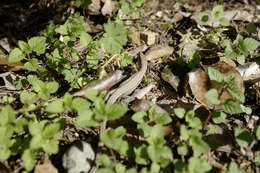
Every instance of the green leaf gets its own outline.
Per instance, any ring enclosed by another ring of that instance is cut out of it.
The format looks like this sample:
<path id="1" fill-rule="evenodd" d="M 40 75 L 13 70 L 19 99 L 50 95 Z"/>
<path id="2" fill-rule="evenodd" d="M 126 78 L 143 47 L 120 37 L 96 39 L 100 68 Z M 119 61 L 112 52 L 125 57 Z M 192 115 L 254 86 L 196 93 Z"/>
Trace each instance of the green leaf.
<path id="1" fill-rule="evenodd" d="M 207 153 L 210 149 L 210 148 L 207 143 L 202 140 L 203 139 L 198 136 L 192 135 L 189 141 L 189 143 L 192 147 L 193 148 L 194 156 L 198 156 L 202 154 Z"/>
<path id="2" fill-rule="evenodd" d="M 186 112 L 184 108 L 176 108 L 175 107 L 174 112 L 177 117 L 182 119 L 185 115 L 185 111 Z"/>
<path id="3" fill-rule="evenodd" d="M 20 118 L 16 120 L 15 123 L 14 131 L 17 133 L 20 133 L 24 131 L 28 125 L 28 123 L 27 119 L 23 118 Z"/>
<path id="4" fill-rule="evenodd" d="M 201 61 L 201 58 L 198 52 L 194 52 L 194 54 L 193 52 L 189 59 L 188 66 L 191 70 L 192 69 L 199 65 Z"/>
<path id="5" fill-rule="evenodd" d="M 154 173 L 158 173 L 160 170 L 160 165 L 155 162 L 154 161 L 151 165 L 150 172 Z"/>
<path id="6" fill-rule="evenodd" d="M 140 136 L 144 137 L 148 137 L 150 134 L 151 128 L 153 127 L 151 127 L 146 123 L 141 123 L 143 124 L 138 124 L 137 127 L 138 131 Z"/>
<path id="7" fill-rule="evenodd" d="M 191 157 L 188 162 L 188 167 L 189 173 L 204 173 L 210 171 L 212 167 L 207 163 L 204 159 L 195 157 Z"/>
<path id="8" fill-rule="evenodd" d="M 100 168 L 95 172 L 98 173 L 116 173 L 111 169 L 113 168 Z"/>
<path id="9" fill-rule="evenodd" d="M 232 45 L 227 45 L 225 49 L 225 53 L 224 51 L 225 55 L 225 57 L 228 58 L 232 59 L 236 59 L 238 55 L 238 53 L 234 50 L 233 49 L 231 46 Z"/>
<path id="10" fill-rule="evenodd" d="M 161 146 L 165 143 L 164 137 L 163 133 L 164 134 L 163 130 L 161 125 L 156 125 L 152 127 L 151 126 L 150 135 L 147 139 L 147 142 L 152 145 L 156 145 Z"/>
<path id="11" fill-rule="evenodd" d="M 7 160 L 11 155 L 11 150 L 7 148 L 5 148 L 0 145 L 1 150 L 0 151 L 0 161 L 3 162 Z"/>
<path id="12" fill-rule="evenodd" d="M 132 0 L 131 3 L 132 6 L 137 7 L 141 7 L 144 3 L 146 0 Z"/>
<path id="13" fill-rule="evenodd" d="M 237 77 L 237 74 L 233 73 L 229 75 L 224 77 L 224 84 L 229 85 L 227 84 L 231 84 L 235 82 Z"/>
<path id="14" fill-rule="evenodd" d="M 245 102 L 245 98 L 244 94 L 241 90 L 240 88 L 235 85 L 232 86 L 228 88 L 227 89 L 229 93 L 237 99 L 241 101 L 243 104 Z"/>
<path id="15" fill-rule="evenodd" d="M 223 112 L 213 112 L 212 117 L 213 122 L 217 124 L 223 123 L 225 120 L 227 115 Z"/>
<path id="16" fill-rule="evenodd" d="M 67 110 L 72 111 L 73 107 L 72 106 L 72 101 L 73 99 L 72 95 L 68 94 L 70 93 L 65 93 L 63 103 L 64 101 L 64 108 L 69 109 Z"/>
<path id="17" fill-rule="evenodd" d="M 168 166 L 169 163 L 173 160 L 173 156 L 172 152 L 170 148 L 166 146 L 159 146 L 153 145 L 149 145 L 147 149 L 148 154 L 151 160 L 156 163 L 160 163 L 161 167 L 165 167 Z"/>
<path id="18" fill-rule="evenodd" d="M 115 104 L 106 105 L 105 109 L 106 115 L 108 120 L 115 120 L 120 118 L 127 112 L 128 108 L 120 104 L 115 103 Z"/>
<path id="19" fill-rule="evenodd" d="M 46 153 L 53 154 L 57 154 L 59 150 L 58 142 L 54 140 L 49 140 L 45 142 L 42 147 L 43 147 L 43 149 Z"/>
<path id="20" fill-rule="evenodd" d="M 23 104 L 30 105 L 34 103 L 38 100 L 38 98 L 37 94 L 36 94 L 32 92 L 23 91 L 20 95 L 20 99 Z"/>
<path id="21" fill-rule="evenodd" d="M 14 48 L 10 53 L 9 55 L 8 62 L 12 63 L 21 61 L 21 60 L 25 58 L 25 54 L 18 48 Z"/>
<path id="22" fill-rule="evenodd" d="M 61 130 L 60 124 L 56 123 L 51 123 L 53 124 L 48 124 L 44 129 L 42 132 L 42 137 L 47 140 L 47 139 L 54 138 Z"/>
<path id="23" fill-rule="evenodd" d="M 37 150 L 35 149 L 40 149 L 44 144 L 46 141 L 46 140 L 42 138 L 41 134 L 40 134 L 33 136 L 33 137 L 30 141 L 30 149 Z"/>
<path id="24" fill-rule="evenodd" d="M 132 58 L 129 54 L 125 53 L 124 53 L 120 56 L 121 60 L 121 64 L 124 68 L 125 67 L 128 65 L 132 64 L 133 62 L 132 63 Z"/>
<path id="25" fill-rule="evenodd" d="M 112 166 L 111 165 L 112 163 L 108 155 L 104 154 L 100 155 L 100 156 L 98 160 L 99 165 L 106 167 Z"/>
<path id="26" fill-rule="evenodd" d="M 89 109 L 85 109 L 80 111 L 79 110 L 78 115 L 79 115 L 75 123 L 76 126 L 79 127 L 91 127 L 95 126 L 94 127 L 99 125 L 99 122 L 93 119 L 95 118 L 92 116 L 94 116 L 93 112 Z"/>
<path id="27" fill-rule="evenodd" d="M 218 5 L 214 7 L 212 11 L 212 15 L 211 13 L 213 20 L 219 20 L 223 14 L 223 10 L 224 12 L 223 7 L 222 5 Z"/>
<path id="28" fill-rule="evenodd" d="M 128 2 L 122 1 L 120 1 L 120 9 L 121 9 L 123 14 L 128 14 L 131 10 L 131 8 Z"/>
<path id="29" fill-rule="evenodd" d="M 98 68 L 99 56 L 97 53 L 98 52 L 91 52 L 87 54 L 86 58 L 88 63 L 88 67 L 93 69 L 97 69 Z"/>
<path id="30" fill-rule="evenodd" d="M 209 18 L 208 14 L 206 13 L 202 13 L 199 15 L 199 19 L 203 22 L 207 22 Z"/>
<path id="31" fill-rule="evenodd" d="M 3 107 L 0 113 L 0 121 L 1 119 L 0 124 L 3 126 L 5 126 L 11 123 L 14 123 L 16 119 L 15 113 L 13 109 L 10 105 L 5 105 L 7 106 Z"/>
<path id="32" fill-rule="evenodd" d="M 45 53 L 46 45 L 46 37 L 36 36 L 37 37 L 32 37 L 28 42 L 29 47 L 30 45 L 31 50 L 37 53 L 37 55 L 41 55 L 41 54 Z"/>
<path id="33" fill-rule="evenodd" d="M 190 127 L 197 129 L 201 129 L 202 128 L 202 124 L 201 120 L 197 117 L 194 116 L 195 114 L 193 110 L 191 110 L 186 113 L 186 117 L 185 118 L 186 122 L 188 122 Z"/>
<path id="34" fill-rule="evenodd" d="M 31 59 L 27 62 L 24 64 L 25 69 L 31 71 L 35 71 L 33 72 L 37 71 L 38 67 L 38 60 L 34 58 Z"/>
<path id="35" fill-rule="evenodd" d="M 149 163 L 148 160 L 149 159 L 147 149 L 147 145 L 143 144 L 142 145 L 135 147 L 134 146 L 135 158 L 136 163 L 143 165 L 147 165 Z"/>
<path id="36" fill-rule="evenodd" d="M 218 83 L 222 83 L 224 77 L 223 76 L 219 71 L 213 68 L 209 67 L 208 69 L 208 73 L 210 80 L 215 82 Z"/>
<path id="37" fill-rule="evenodd" d="M 219 19 L 219 23 L 223 26 L 229 26 L 230 24 L 228 19 L 224 17 L 222 17 Z"/>
<path id="38" fill-rule="evenodd" d="M 23 152 L 22 157 L 23 162 L 24 160 L 24 166 L 27 171 L 31 171 L 34 167 L 34 166 L 36 163 L 36 156 L 35 152 L 29 149 L 27 149 Z"/>
<path id="39" fill-rule="evenodd" d="M 215 125 L 211 124 L 210 124 L 206 133 L 206 136 L 211 135 L 217 134 L 216 133 L 216 129 Z"/>
<path id="40" fill-rule="evenodd" d="M 90 4 L 91 4 L 92 0 L 75 0 L 75 6 L 79 8 L 80 7 L 84 9 L 87 9 Z"/>
<path id="41" fill-rule="evenodd" d="M 93 102 L 95 101 L 97 96 L 98 96 L 98 91 L 95 89 L 89 89 L 85 92 L 85 96 Z"/>
<path id="42" fill-rule="evenodd" d="M 91 104 L 86 100 L 82 98 L 77 97 L 79 98 L 74 98 L 72 101 L 71 107 L 75 110 L 79 112 L 79 111 L 84 110 L 88 110 Z"/>
<path id="43" fill-rule="evenodd" d="M 230 99 L 226 100 L 226 101 L 222 107 L 222 108 L 226 113 L 233 114 L 238 114 L 243 112 L 243 111 L 240 106 L 240 104 L 231 99 Z"/>
<path id="44" fill-rule="evenodd" d="M 148 120 L 148 118 L 146 112 L 142 111 L 138 112 L 136 112 L 132 117 L 131 119 L 136 122 L 142 124 L 142 123 L 146 123 Z"/>
<path id="45" fill-rule="evenodd" d="M 104 27 L 105 33 L 101 39 L 101 43 L 106 51 L 110 53 L 119 53 L 123 47 L 127 42 L 127 37 L 126 30 L 123 25 L 122 22 L 118 23 L 113 22 L 109 21 L 108 23 L 104 24 Z"/>
<path id="46" fill-rule="evenodd" d="M 46 89 L 47 89 L 49 93 L 54 93 L 58 90 L 59 86 L 59 84 L 55 81 L 51 82 L 47 82 L 46 85 Z"/>
<path id="47" fill-rule="evenodd" d="M 249 107 L 243 106 L 245 105 L 240 104 L 240 106 L 243 112 L 244 112 L 249 115 L 252 113 L 252 109 Z"/>
<path id="48" fill-rule="evenodd" d="M 249 33 L 256 33 L 257 32 L 256 28 L 256 25 L 253 23 L 249 23 L 246 27 L 246 31 Z"/>
<path id="49" fill-rule="evenodd" d="M 72 36 L 76 36 L 82 33 L 82 32 L 86 32 L 88 27 L 87 23 L 84 21 L 84 17 L 79 14 L 80 13 L 75 13 L 72 17 L 66 20 L 65 24 L 62 25 L 55 29 L 55 32 L 59 33 L 63 35 L 69 35 L 67 34 L 73 35 L 68 38 L 71 38 Z"/>
<path id="50" fill-rule="evenodd" d="M 187 155 L 189 151 L 187 145 L 181 144 L 183 145 L 179 145 L 177 148 L 177 151 L 179 155 L 186 156 Z"/>
<path id="51" fill-rule="evenodd" d="M 260 163 L 260 155 L 259 153 L 256 157 L 256 161 L 259 165 Z"/>
<path id="52" fill-rule="evenodd" d="M 256 133 L 256 135 L 257 139 L 260 139 L 260 124 L 257 128 Z"/>
<path id="53" fill-rule="evenodd" d="M 230 163 L 228 173 L 246 173 L 244 170 L 240 169 L 236 163 L 235 162 L 231 162 L 231 165 Z"/>
<path id="54" fill-rule="evenodd" d="M 188 140 L 189 136 L 190 136 L 188 128 L 184 125 L 181 125 L 180 130 L 180 139 L 185 141 Z"/>
<path id="55" fill-rule="evenodd" d="M 249 52 L 254 51 L 259 47 L 260 43 L 260 42 L 259 42 L 256 40 L 252 38 L 246 38 L 244 41 L 245 46 L 246 48 Z"/>
<path id="56" fill-rule="evenodd" d="M 187 163 L 182 161 L 178 159 L 175 159 L 174 162 L 174 172 L 178 173 L 182 173 L 186 171 L 187 169 Z"/>
<path id="57" fill-rule="evenodd" d="M 46 106 L 45 111 L 49 113 L 60 113 L 64 111 L 63 105 L 63 101 L 61 100 L 56 100 L 50 103 Z"/>
<path id="58" fill-rule="evenodd" d="M 67 35 L 68 33 L 66 25 L 60 25 L 59 27 L 55 29 L 55 33 L 56 32 L 63 35 Z"/>
<path id="59" fill-rule="evenodd" d="M 80 44 L 84 46 L 88 46 L 91 41 L 92 41 L 92 37 L 87 33 L 86 32 L 82 32 L 80 36 Z"/>
<path id="60" fill-rule="evenodd" d="M 244 129 L 239 128 L 235 128 L 235 137 L 236 141 L 240 147 L 246 147 L 252 142 L 253 138 L 253 137 L 250 132 Z"/>
<path id="61" fill-rule="evenodd" d="M 117 151 L 121 154 L 125 156 L 127 156 L 127 152 L 129 148 L 129 147 L 128 143 L 122 138 L 125 136 L 126 130 L 124 127 L 121 126 L 115 129 L 111 129 L 101 134 L 100 138 L 103 143 L 108 147 L 113 149 Z"/>
<path id="62" fill-rule="evenodd" d="M 125 173 L 126 169 L 126 168 L 123 164 L 119 163 L 118 163 L 115 165 L 115 169 L 117 173 Z"/>
<path id="63" fill-rule="evenodd" d="M 31 53 L 32 51 L 27 43 L 23 41 L 19 40 L 18 43 L 19 46 L 21 50 L 27 54 Z"/>
<path id="64" fill-rule="evenodd" d="M 219 98 L 218 93 L 216 89 L 211 89 L 208 91 L 207 92 L 205 95 L 205 98 L 211 103 L 216 105 L 220 104 L 220 99 L 219 101 L 218 96 Z"/>
<path id="65" fill-rule="evenodd" d="M 29 131 L 32 136 L 34 136 L 42 133 L 43 130 L 45 125 L 47 122 L 47 120 L 43 120 L 38 123 L 36 122 L 30 122 L 29 125 Z"/>
<path id="66" fill-rule="evenodd" d="M 239 51 L 245 55 L 246 56 L 248 56 L 248 52 L 247 45 L 246 45 L 244 40 L 242 36 L 238 34 L 235 41 L 234 40 L 234 44 L 238 47 Z"/>
<path id="67" fill-rule="evenodd" d="M 155 118 L 154 121 L 156 124 L 165 125 L 170 123 L 171 121 L 172 123 L 172 120 L 170 116 L 166 114 L 163 114 L 157 113 Z"/>
<path id="68" fill-rule="evenodd" d="M 246 59 L 245 55 L 240 55 L 236 57 L 237 62 L 241 65 L 244 65 L 245 61 L 245 57 Z"/>

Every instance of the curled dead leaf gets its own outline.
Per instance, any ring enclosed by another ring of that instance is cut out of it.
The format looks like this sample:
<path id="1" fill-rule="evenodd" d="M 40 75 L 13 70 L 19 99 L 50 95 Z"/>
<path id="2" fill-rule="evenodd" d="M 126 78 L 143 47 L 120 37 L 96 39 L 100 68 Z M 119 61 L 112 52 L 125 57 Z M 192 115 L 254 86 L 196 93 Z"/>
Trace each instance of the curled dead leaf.
<path id="1" fill-rule="evenodd" d="M 146 59 L 149 61 L 163 57 L 171 55 L 173 52 L 174 48 L 169 46 L 156 46 L 152 48 L 145 54 Z"/>
<path id="2" fill-rule="evenodd" d="M 202 104 L 208 108 L 222 109 L 221 108 L 221 107 L 225 102 L 227 99 L 231 98 L 238 102 L 240 102 L 232 96 L 225 88 L 224 90 L 224 85 L 220 84 L 216 84 L 211 81 L 210 80 L 208 74 L 208 67 L 211 67 L 216 69 L 223 74 L 224 78 L 225 77 L 232 74 L 236 74 L 236 80 L 233 84 L 238 87 L 243 93 L 245 89 L 244 90 L 243 80 L 239 72 L 233 67 L 229 65 L 224 62 L 221 61 L 217 63 L 209 66 L 203 66 L 204 70 L 200 68 L 195 69 L 188 73 L 189 79 L 189 84 L 192 92 L 196 99 Z M 208 101 L 205 97 L 205 95 L 209 89 L 213 89 L 212 88 L 216 89 L 218 93 L 219 97 L 220 103 L 219 105 L 214 105 Z"/>
<path id="3" fill-rule="evenodd" d="M 259 82 L 260 80 L 260 62 L 251 62 L 247 63 L 241 66 L 239 66 L 236 68 L 239 72 L 243 78 L 244 82 L 251 83 Z"/>
<path id="4" fill-rule="evenodd" d="M 37 164 L 34 170 L 34 173 L 58 173 L 58 171 L 53 165 L 49 159 L 48 155 L 46 153 L 45 157 L 44 162 L 43 164 Z"/>

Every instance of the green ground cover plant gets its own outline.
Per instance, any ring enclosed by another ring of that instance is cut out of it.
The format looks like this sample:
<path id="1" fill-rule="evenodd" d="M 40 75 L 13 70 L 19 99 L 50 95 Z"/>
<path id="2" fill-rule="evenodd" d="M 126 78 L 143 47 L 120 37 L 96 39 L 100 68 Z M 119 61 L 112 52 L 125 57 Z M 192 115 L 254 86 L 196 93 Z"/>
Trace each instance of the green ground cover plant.
<path id="1" fill-rule="evenodd" d="M 143 141 L 138 143 L 130 143 L 127 138 L 127 128 L 123 126 L 108 129 L 99 135 L 99 139 L 106 148 L 99 158 L 98 162 L 100 166 L 96 172 L 101 173 L 167 173 L 173 171 L 177 173 L 187 172 L 192 173 L 201 173 L 219 170 L 232 173 L 237 172 L 244 172 L 235 161 L 231 161 L 227 167 L 217 168 L 206 159 L 206 155 L 217 150 L 205 140 L 205 137 L 215 134 L 216 126 L 226 121 L 227 117 L 232 116 L 238 117 L 242 114 L 251 114 L 252 110 L 244 104 L 247 98 L 241 89 L 234 85 L 236 74 L 225 76 L 215 68 L 208 67 L 209 80 L 217 85 L 223 85 L 225 90 L 235 98 L 226 100 L 219 111 L 212 110 L 212 122 L 207 130 L 203 129 L 204 122 L 195 115 L 195 111 L 180 107 L 174 108 L 172 115 L 159 113 L 153 105 L 148 111 L 130 112 L 130 108 L 118 103 L 108 105 L 105 101 L 106 92 L 99 93 L 95 90 L 88 90 L 83 97 L 73 97 L 71 92 L 81 88 L 87 84 L 90 80 L 99 78 L 101 74 L 106 73 L 105 67 L 116 57 L 120 60 L 119 68 L 124 68 L 133 63 L 131 57 L 123 50 L 127 45 L 128 39 L 125 21 L 118 16 L 105 22 L 103 35 L 99 38 L 95 38 L 88 33 L 88 25 L 80 13 L 75 13 L 62 24 L 58 26 L 51 23 L 40 36 L 34 36 L 27 41 L 18 41 L 18 46 L 12 50 L 9 56 L 9 62 L 27 61 L 24 66 L 26 70 L 25 76 L 19 78 L 16 82 L 17 89 L 21 90 L 18 98 L 4 97 L 1 104 L 0 119 L 0 162 L 6 161 L 14 156 L 22 158 L 24 165 L 23 173 L 31 172 L 40 158 L 45 154 L 54 155 L 59 152 L 59 145 L 67 124 L 67 119 L 75 118 L 73 126 L 77 128 L 98 128 L 104 120 L 115 121 L 127 116 L 135 123 L 138 135 Z M 260 44 L 254 36 L 258 34 L 251 23 L 247 28 L 252 37 L 244 37 L 238 34 L 235 40 L 225 38 L 222 32 L 225 27 L 232 24 L 223 16 L 223 6 L 217 5 L 212 10 L 211 19 L 220 23 L 219 30 L 213 30 L 214 40 L 221 44 L 221 53 L 240 64 L 244 64 L 251 55 L 256 51 Z M 245 149 L 254 141 L 260 141 L 260 125 L 254 133 L 245 128 L 235 127 L 233 134 L 238 148 Z M 130 16 L 130 19 L 138 19 L 141 15 L 138 10 L 143 7 L 145 0 L 135 0 L 127 1 L 121 0 L 119 4 L 123 13 Z M 175 136 L 169 141 L 164 132 L 164 127 L 177 121 L 181 123 Z M 219 95 L 216 89 L 212 88 L 204 95 L 208 101 L 216 106 L 220 104 Z M 184 65 L 190 69 L 200 66 L 200 55 L 195 53 Z M 75 0 L 75 6 L 82 8 L 87 8 L 91 1 L 87 0 Z M 81 54 L 74 46 L 78 43 L 89 48 L 86 54 Z M 112 149 L 120 162 L 114 163 L 109 153 Z M 98 52 L 99 48 L 104 51 L 105 62 L 101 62 Z M 206 14 L 201 14 L 200 19 L 205 22 L 211 18 Z M 259 166 L 260 162 L 260 153 L 254 163 Z M 86 73 L 91 71 L 91 75 L 87 76 Z M 212 39 L 209 33 L 207 38 Z M 205 34 L 199 39 L 204 39 Z M 13 102 L 19 102 L 18 106 Z M 135 12 L 130 15 L 131 10 Z M 67 85 L 65 89 L 63 82 Z"/>

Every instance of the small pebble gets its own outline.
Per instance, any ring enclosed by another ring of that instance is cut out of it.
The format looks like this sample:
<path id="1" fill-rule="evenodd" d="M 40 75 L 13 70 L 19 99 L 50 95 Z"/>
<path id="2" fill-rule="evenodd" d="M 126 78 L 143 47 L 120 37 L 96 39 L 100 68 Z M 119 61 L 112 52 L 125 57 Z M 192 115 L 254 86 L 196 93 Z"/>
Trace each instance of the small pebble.
<path id="1" fill-rule="evenodd" d="M 72 145 L 63 156 L 62 160 L 63 166 L 67 171 L 67 173 L 88 173 L 91 168 L 95 158 L 95 153 L 92 148 L 91 145 L 85 142 L 81 141 L 79 141 Z"/>

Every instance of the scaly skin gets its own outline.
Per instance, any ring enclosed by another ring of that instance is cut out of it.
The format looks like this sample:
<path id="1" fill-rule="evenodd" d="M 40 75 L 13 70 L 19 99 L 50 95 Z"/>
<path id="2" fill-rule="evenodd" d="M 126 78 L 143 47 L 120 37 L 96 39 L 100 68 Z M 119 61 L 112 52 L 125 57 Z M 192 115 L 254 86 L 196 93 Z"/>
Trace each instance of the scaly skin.
<path id="1" fill-rule="evenodd" d="M 143 77 L 145 74 L 147 69 L 147 65 L 148 63 L 145 56 L 141 56 L 141 67 L 140 71 L 137 72 L 124 82 L 123 83 L 112 95 L 109 99 L 108 98 L 107 104 L 112 104 L 116 102 L 118 98 L 123 97 L 121 96 L 127 95 L 133 92 L 141 82 Z"/>

